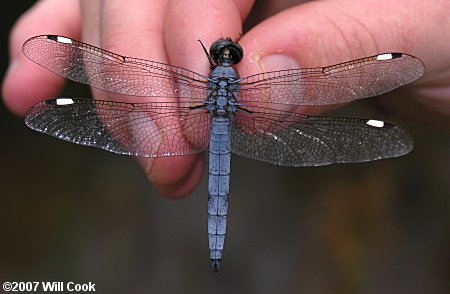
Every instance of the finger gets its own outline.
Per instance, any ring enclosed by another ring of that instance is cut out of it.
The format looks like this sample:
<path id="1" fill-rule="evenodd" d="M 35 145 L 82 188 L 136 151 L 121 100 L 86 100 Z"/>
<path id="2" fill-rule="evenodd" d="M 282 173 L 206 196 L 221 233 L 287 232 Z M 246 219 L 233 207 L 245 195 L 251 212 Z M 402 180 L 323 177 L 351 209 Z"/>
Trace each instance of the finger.
<path id="1" fill-rule="evenodd" d="M 202 0 L 200 1 L 171 1 L 168 9 L 164 27 L 165 44 L 170 64 L 186 68 L 207 76 L 209 72 L 209 63 L 200 45 L 196 40 L 200 40 L 207 46 L 222 36 L 236 39 L 242 34 L 242 23 L 249 12 L 254 1 L 214 1 Z M 205 154 L 196 155 L 173 158 L 163 158 L 155 160 L 149 164 L 147 168 L 149 176 L 157 186 L 159 190 L 171 195 L 178 195 L 186 193 L 194 189 L 200 181 L 203 171 Z"/>
<path id="2" fill-rule="evenodd" d="M 8 108 L 16 114 L 22 116 L 30 106 L 44 99 L 55 96 L 60 91 L 63 84 L 63 79 L 28 60 L 22 53 L 22 44 L 29 38 L 36 35 L 45 34 L 61 34 L 76 38 L 79 38 L 80 28 L 78 1 L 74 0 L 63 1 L 55 0 L 42 0 L 37 3 L 18 20 L 11 33 L 9 45 L 10 55 L 10 65 L 4 80 L 2 89 L 4 101 Z"/>
<path id="3" fill-rule="evenodd" d="M 426 75 L 416 83 L 416 88 L 430 85 L 448 88 L 450 77 L 449 63 L 445 61 L 450 60 L 450 43 L 441 41 L 448 39 L 446 35 L 450 27 L 446 13 L 450 7 L 450 1 L 438 1 L 430 6 L 421 1 L 360 1 L 342 0 L 340 1 L 316 1 L 297 6 L 274 16 L 253 29 L 240 40 L 247 54 L 245 59 L 239 67 L 246 75 L 267 71 L 291 68 L 304 68 L 330 65 L 345 61 L 386 52 L 402 52 L 411 54 L 421 59 L 426 64 Z"/>
<path id="4" fill-rule="evenodd" d="M 164 35 L 164 27 L 169 1 L 162 0 L 158 1 L 135 0 L 132 5 L 121 0 L 111 0 L 107 1 L 82 1 L 83 25 L 83 37 L 84 41 L 122 55 L 160 62 L 170 63 L 166 53 Z M 188 195 L 200 180 L 204 161 L 198 160 L 197 155 L 189 156 L 165 157 L 153 159 L 137 158 L 138 162 L 146 170 L 148 178 L 152 181 L 161 194 L 174 197 Z M 110 99 L 133 100 L 133 97 L 118 97 L 111 94 Z M 163 140 L 172 140 L 165 136 Z"/>
<path id="5" fill-rule="evenodd" d="M 82 1 L 83 27 L 83 41 L 113 52 L 123 55 L 158 61 L 167 63 L 167 59 L 164 44 L 163 27 L 168 0 L 151 1 L 139 0 L 135 0 L 132 5 L 119 0 L 103 1 L 88 1 Z"/>
<path id="6" fill-rule="evenodd" d="M 225 38 L 229 37 L 236 41 L 242 35 L 242 24 L 249 13 L 254 1 L 245 0 L 212 1 L 204 0 L 199 1 L 172 1 L 167 17 L 165 27 L 165 38 L 168 56 L 172 64 L 183 67 L 208 76 L 209 70 L 209 63 L 200 45 L 196 40 L 201 40 L 207 48 L 215 41 L 221 37 Z"/>
<path id="7" fill-rule="evenodd" d="M 134 1 L 132 6 L 122 0 L 99 1 L 82 1 L 81 10 L 83 18 L 83 41 L 102 48 L 122 55 L 167 63 L 168 61 L 165 50 L 163 31 L 164 22 L 168 1 L 154 1 L 138 0 Z M 166 186 L 170 186 L 171 181 L 182 182 L 183 179 L 177 173 L 178 171 L 192 168 L 193 164 L 186 165 L 186 160 L 181 160 L 176 163 L 169 161 L 161 165 L 160 170 L 173 169 L 171 178 L 166 178 L 160 179 L 157 173 L 153 179 L 154 172 L 150 172 L 148 166 L 152 166 L 153 162 L 164 161 L 164 159 L 154 160 L 156 159 L 137 158 L 138 163 L 147 171 L 148 177 L 155 185 L 161 194 L 173 196 L 185 195 L 189 192 L 181 189 L 175 192 L 167 191 Z M 126 97 L 121 97 L 121 99 L 129 99 Z M 95 96 L 98 91 L 93 91 Z"/>

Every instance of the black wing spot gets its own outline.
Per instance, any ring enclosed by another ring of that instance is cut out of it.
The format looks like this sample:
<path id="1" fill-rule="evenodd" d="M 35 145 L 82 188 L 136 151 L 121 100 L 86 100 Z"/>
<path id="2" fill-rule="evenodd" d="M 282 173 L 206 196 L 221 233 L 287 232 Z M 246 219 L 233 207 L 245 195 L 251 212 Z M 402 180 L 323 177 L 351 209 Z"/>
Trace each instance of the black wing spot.
<path id="1" fill-rule="evenodd" d="M 58 41 L 57 38 L 58 40 L 58 36 L 56 35 L 47 35 L 47 38 L 54 41 Z"/>

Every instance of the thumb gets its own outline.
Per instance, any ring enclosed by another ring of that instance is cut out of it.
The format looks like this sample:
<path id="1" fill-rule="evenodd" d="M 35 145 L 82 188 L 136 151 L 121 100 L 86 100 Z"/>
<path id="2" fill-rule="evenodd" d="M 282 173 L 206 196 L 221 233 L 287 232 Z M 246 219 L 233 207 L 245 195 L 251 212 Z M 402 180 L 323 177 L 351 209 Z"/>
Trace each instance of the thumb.
<path id="1" fill-rule="evenodd" d="M 393 1 L 381 0 L 373 1 L 332 0 L 309 2 L 286 10 L 268 19 L 251 30 L 239 41 L 245 49 L 247 58 L 240 66 L 241 77 L 261 72 L 284 69 L 325 66 L 386 52 L 402 52 L 417 56 L 426 64 L 426 74 L 416 85 L 420 85 L 421 89 L 430 89 L 423 98 L 433 100 L 438 94 L 442 98 L 439 102 L 449 105 L 450 101 L 450 47 L 450 42 L 442 41 L 448 39 L 445 35 L 450 29 L 450 22 L 446 14 L 450 6 L 450 1 L 441 0 L 431 3 L 416 0 L 408 1 Z M 442 91 L 434 91 L 437 87 Z"/>

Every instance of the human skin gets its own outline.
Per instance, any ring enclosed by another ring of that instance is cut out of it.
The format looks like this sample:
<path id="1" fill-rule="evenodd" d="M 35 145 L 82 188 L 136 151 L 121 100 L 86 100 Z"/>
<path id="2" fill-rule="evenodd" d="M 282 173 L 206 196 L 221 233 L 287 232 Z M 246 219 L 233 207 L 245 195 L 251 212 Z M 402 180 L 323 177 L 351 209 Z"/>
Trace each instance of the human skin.
<path id="1" fill-rule="evenodd" d="M 403 52 L 419 57 L 426 66 L 426 75 L 411 86 L 383 100 L 383 105 L 390 110 L 419 121 L 437 125 L 450 125 L 450 37 L 448 33 L 450 29 L 450 0 L 423 1 L 415 0 L 345 0 L 303 1 L 267 18 L 242 35 L 242 26 L 254 3 L 248 0 L 211 1 L 207 0 L 184 1 L 180 0 L 135 0 L 131 1 L 115 0 L 41 0 L 19 19 L 11 32 L 10 43 L 11 66 L 3 82 L 3 96 L 5 105 L 15 114 L 22 116 L 31 105 L 48 98 L 57 97 L 63 85 L 63 79 L 29 61 L 21 52 L 22 45 L 26 39 L 39 34 L 55 34 L 67 36 L 123 55 L 158 61 L 184 67 L 205 75 L 209 73 L 209 65 L 198 43 L 198 39 L 208 46 L 221 36 L 236 38 L 244 49 L 244 59 L 236 67 L 241 76 L 278 69 L 314 67 L 328 65 L 385 52 Z M 189 194 L 198 184 L 204 171 L 205 158 L 204 153 L 184 156 L 151 159 L 136 158 L 148 177 L 162 195 L 177 197 Z M 273 7 L 281 1 L 273 0 Z"/>

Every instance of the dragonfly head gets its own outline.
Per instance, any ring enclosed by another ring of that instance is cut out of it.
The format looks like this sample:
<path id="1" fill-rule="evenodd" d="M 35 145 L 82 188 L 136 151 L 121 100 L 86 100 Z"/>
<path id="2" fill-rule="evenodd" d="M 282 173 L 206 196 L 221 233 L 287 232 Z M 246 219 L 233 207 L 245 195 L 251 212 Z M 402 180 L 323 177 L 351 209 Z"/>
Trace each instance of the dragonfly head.
<path id="1" fill-rule="evenodd" d="M 219 64 L 226 63 L 235 64 L 239 63 L 243 56 L 243 50 L 241 46 L 237 43 L 232 41 L 231 38 L 225 38 L 227 39 L 220 38 L 211 45 L 210 50 L 210 55 L 216 64 L 221 65 Z"/>

